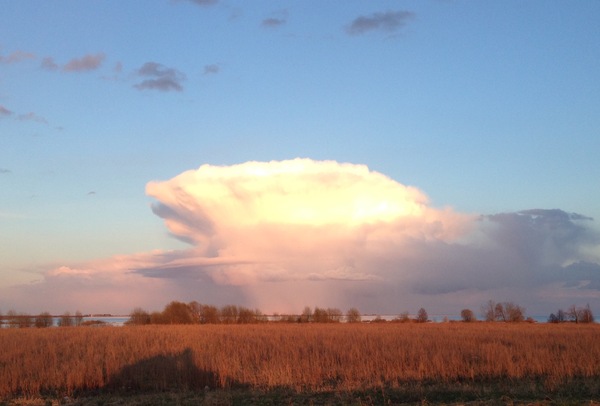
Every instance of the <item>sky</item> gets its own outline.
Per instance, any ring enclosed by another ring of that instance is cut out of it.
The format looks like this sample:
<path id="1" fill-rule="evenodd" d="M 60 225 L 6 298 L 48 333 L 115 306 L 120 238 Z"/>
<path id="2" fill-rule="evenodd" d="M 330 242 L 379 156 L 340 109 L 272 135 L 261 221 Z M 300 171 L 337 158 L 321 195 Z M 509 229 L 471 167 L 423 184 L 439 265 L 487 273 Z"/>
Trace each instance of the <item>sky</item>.
<path id="1" fill-rule="evenodd" d="M 46 2 L 23 0 L 4 3 L 0 15 L 0 312 L 107 312 L 125 315 L 137 306 L 156 311 L 172 300 L 246 306 L 267 312 L 301 312 L 304 306 L 358 308 L 362 313 L 385 314 L 415 313 L 422 306 L 431 314 L 459 314 L 464 307 L 479 311 L 488 300 L 517 302 L 531 315 L 545 315 L 574 304 L 600 312 L 600 78 L 600 2 L 419 0 L 323 1 L 148 0 L 142 3 L 111 0 Z"/>

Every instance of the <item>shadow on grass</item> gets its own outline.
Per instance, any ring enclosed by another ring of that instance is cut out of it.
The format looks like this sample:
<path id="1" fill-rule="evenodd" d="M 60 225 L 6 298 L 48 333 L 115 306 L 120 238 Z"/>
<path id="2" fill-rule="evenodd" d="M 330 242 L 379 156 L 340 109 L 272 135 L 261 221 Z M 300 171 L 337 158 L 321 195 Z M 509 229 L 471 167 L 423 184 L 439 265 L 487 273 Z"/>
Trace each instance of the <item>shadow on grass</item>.
<path id="1" fill-rule="evenodd" d="M 195 364 L 192 349 L 187 349 L 177 355 L 160 355 L 145 359 L 124 367 L 117 373 L 110 377 L 109 381 L 105 388 L 111 391 L 144 391 L 196 390 L 208 388 L 213 389 L 218 385 L 218 375 L 211 371 L 199 369 Z"/>

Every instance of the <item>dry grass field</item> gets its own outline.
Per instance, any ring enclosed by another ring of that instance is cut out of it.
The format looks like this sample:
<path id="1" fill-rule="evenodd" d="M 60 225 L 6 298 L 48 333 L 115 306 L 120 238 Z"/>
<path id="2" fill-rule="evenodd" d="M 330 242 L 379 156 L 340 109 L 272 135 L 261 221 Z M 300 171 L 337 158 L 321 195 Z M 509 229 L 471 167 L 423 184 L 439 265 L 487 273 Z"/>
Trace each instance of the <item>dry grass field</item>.
<path id="1" fill-rule="evenodd" d="M 442 396 L 460 400 L 497 396 L 519 389 L 523 396 L 559 396 L 576 399 L 600 400 L 600 325 L 503 323 L 482 323 L 286 324 L 273 323 L 252 325 L 159 325 L 132 327 L 78 327 L 39 329 L 0 329 L 0 399 L 76 396 L 111 393 L 217 392 L 221 390 L 267 393 L 372 393 L 381 396 L 404 391 L 415 399 Z"/>

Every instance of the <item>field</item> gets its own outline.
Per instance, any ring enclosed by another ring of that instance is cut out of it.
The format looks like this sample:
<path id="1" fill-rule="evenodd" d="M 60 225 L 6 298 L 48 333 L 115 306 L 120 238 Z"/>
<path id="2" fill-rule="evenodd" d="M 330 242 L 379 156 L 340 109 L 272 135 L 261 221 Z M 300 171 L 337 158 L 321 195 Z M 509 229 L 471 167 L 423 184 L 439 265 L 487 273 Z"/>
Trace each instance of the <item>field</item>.
<path id="1" fill-rule="evenodd" d="M 236 404 L 266 402 L 270 404 L 362 404 L 433 403 L 529 401 L 587 403 L 600 400 L 600 325 L 503 323 L 467 323 L 289 324 L 270 323 L 253 325 L 159 325 L 132 327 L 89 327 L 0 329 L 0 397 L 5 403 L 41 400 L 49 404 L 68 395 L 71 403 L 88 404 L 186 404 L 185 399 L 191 399 L 189 404 Z M 130 399 L 125 403 L 117 403 L 115 396 Z"/>

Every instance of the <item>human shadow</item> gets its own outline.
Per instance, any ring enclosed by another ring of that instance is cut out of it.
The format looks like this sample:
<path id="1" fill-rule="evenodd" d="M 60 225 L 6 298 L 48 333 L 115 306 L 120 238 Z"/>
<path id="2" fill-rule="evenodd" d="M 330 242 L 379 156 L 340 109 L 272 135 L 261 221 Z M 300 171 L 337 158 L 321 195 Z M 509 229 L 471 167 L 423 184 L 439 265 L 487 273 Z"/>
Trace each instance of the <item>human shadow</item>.
<path id="1" fill-rule="evenodd" d="M 218 383 L 218 377 L 216 373 L 198 368 L 194 362 L 192 350 L 188 348 L 176 355 L 159 355 L 139 361 L 131 365 L 127 365 L 108 379 L 107 389 L 123 391 L 157 391 L 178 390 L 211 389 L 216 388 Z"/>

